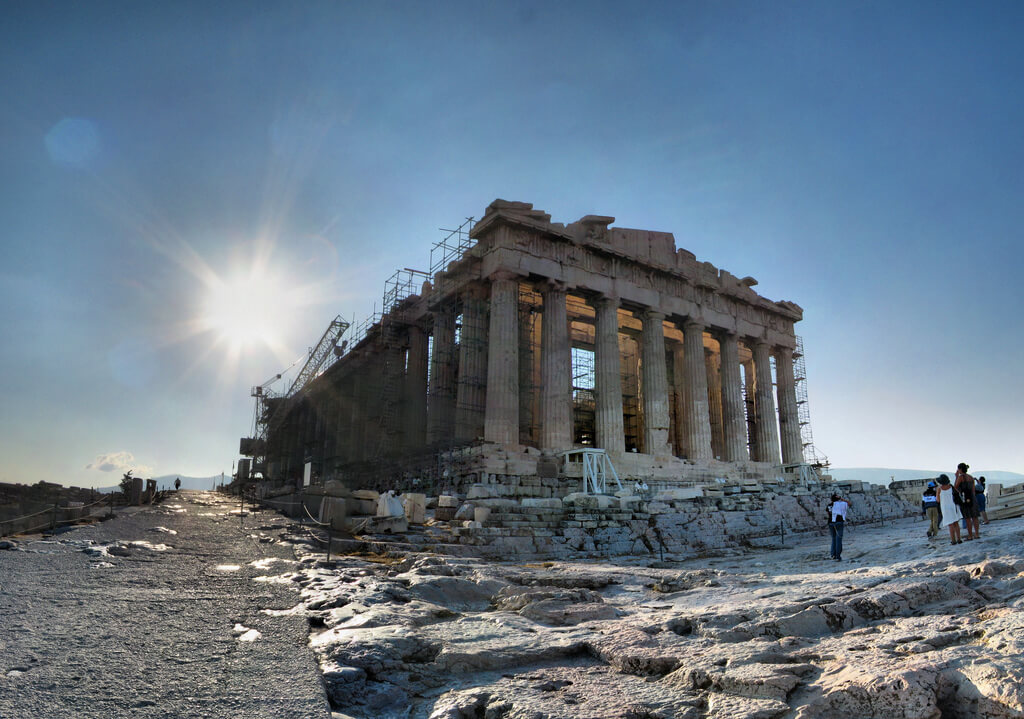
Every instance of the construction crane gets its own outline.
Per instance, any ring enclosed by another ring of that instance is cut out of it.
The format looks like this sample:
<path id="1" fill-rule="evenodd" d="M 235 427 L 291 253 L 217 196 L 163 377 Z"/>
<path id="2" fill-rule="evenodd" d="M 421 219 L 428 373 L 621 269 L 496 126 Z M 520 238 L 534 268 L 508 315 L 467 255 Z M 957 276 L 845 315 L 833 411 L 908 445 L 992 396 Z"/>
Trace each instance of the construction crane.
<path id="1" fill-rule="evenodd" d="M 289 400 L 302 392 L 317 375 L 326 360 L 332 353 L 336 355 L 344 348 L 344 342 L 339 348 L 338 341 L 351 324 L 338 315 L 332 320 L 316 345 L 310 350 L 305 362 L 287 391 L 282 394 L 275 394 L 270 387 L 304 358 L 299 358 L 286 369 L 251 389 L 251 395 L 255 400 L 253 436 L 240 439 L 240 455 L 254 458 L 254 471 L 265 471 L 268 437 L 283 421 L 291 404 Z"/>

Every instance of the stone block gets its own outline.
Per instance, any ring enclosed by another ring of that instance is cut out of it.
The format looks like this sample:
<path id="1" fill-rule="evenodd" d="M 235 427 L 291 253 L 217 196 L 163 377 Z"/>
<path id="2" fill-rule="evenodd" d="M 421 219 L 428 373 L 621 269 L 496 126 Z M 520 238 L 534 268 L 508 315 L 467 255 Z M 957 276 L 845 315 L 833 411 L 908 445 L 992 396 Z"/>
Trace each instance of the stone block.
<path id="1" fill-rule="evenodd" d="M 403 503 L 406 519 L 413 524 L 423 524 L 425 520 L 426 498 L 424 494 L 420 493 L 405 493 L 401 498 Z"/>
<path id="2" fill-rule="evenodd" d="M 471 486 L 466 493 L 467 499 L 472 499 L 489 498 L 494 496 L 494 487 L 491 485 L 487 485 L 478 483 Z"/>
<path id="3" fill-rule="evenodd" d="M 339 527 L 343 524 L 343 520 L 348 516 L 348 508 L 346 498 L 326 496 L 320 504 L 319 521 L 324 523 L 328 523 L 335 527 L 335 519 Z"/>
<path id="4" fill-rule="evenodd" d="M 562 500 L 557 498 L 524 498 L 522 501 L 522 506 L 529 508 L 541 508 L 562 510 L 563 504 Z"/>
<path id="5" fill-rule="evenodd" d="M 470 520 L 474 518 L 475 514 L 475 506 L 470 503 L 463 503 L 458 509 L 455 514 L 455 520 Z"/>
<path id="6" fill-rule="evenodd" d="M 456 497 L 449 495 L 441 495 L 438 499 L 438 508 L 456 508 L 459 506 L 459 502 Z"/>
<path id="7" fill-rule="evenodd" d="M 454 506 L 448 507 L 437 506 L 434 516 L 436 520 L 443 521 L 450 521 L 454 519 L 458 508 Z"/>
<path id="8" fill-rule="evenodd" d="M 490 508 L 482 506 L 477 506 L 474 510 L 474 521 L 481 526 L 486 523 L 491 512 Z"/>
<path id="9" fill-rule="evenodd" d="M 323 487 L 324 493 L 329 496 L 340 497 L 347 497 L 352 495 L 349 489 L 341 481 L 335 480 L 328 480 Z"/>

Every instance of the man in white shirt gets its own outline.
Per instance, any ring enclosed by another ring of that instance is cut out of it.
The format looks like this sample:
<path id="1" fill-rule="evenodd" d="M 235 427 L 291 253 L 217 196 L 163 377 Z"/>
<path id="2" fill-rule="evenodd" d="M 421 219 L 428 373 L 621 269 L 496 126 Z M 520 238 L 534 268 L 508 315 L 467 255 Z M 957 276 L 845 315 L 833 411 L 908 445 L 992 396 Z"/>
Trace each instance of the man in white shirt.
<path id="1" fill-rule="evenodd" d="M 837 561 L 841 561 L 842 546 L 843 533 L 845 525 L 847 512 L 849 508 L 848 502 L 844 500 L 837 494 L 833 494 L 828 508 L 830 520 L 829 524 L 831 537 L 832 540 L 830 557 Z"/>

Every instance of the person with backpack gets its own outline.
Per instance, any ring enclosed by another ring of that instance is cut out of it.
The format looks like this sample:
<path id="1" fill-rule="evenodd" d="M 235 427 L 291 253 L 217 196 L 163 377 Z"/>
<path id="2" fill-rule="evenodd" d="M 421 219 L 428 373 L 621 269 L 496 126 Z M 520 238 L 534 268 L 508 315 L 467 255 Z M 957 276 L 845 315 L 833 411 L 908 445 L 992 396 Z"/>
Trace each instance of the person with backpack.
<path id="1" fill-rule="evenodd" d="M 970 466 L 962 462 L 957 466 L 956 479 L 953 486 L 960 493 L 961 501 L 960 510 L 965 520 L 967 535 L 965 539 L 968 541 L 980 539 L 979 512 L 975 496 L 975 479 L 966 472 Z"/>
<path id="2" fill-rule="evenodd" d="M 975 492 L 978 510 L 981 517 L 981 523 L 986 525 L 990 522 L 987 513 L 986 482 L 986 477 L 980 476 L 975 485 Z"/>
<path id="3" fill-rule="evenodd" d="M 933 481 L 929 481 L 927 487 L 922 496 L 921 508 L 923 517 L 927 516 L 930 522 L 930 525 L 926 535 L 930 539 L 936 537 L 939 531 L 941 515 L 939 509 L 938 499 L 936 495 L 936 483 Z"/>
<path id="4" fill-rule="evenodd" d="M 832 494 L 830 503 L 828 506 L 829 524 L 831 539 L 831 552 L 830 557 L 836 561 L 841 561 L 843 538 L 847 512 L 849 508 L 849 503 L 841 498 L 838 494 Z"/>

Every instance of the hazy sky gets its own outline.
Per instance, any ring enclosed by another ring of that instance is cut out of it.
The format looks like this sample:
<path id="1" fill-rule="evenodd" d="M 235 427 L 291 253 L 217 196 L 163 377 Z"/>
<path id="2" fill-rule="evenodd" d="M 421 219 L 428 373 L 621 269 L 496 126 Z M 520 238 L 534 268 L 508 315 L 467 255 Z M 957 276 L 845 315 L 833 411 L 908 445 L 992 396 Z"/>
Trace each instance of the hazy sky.
<path id="1" fill-rule="evenodd" d="M 618 226 L 674 232 L 677 245 L 738 276 L 756 276 L 762 295 L 801 304 L 814 441 L 836 466 L 951 467 L 963 459 L 978 468 L 1024 471 L 1021 311 L 1024 205 L 1024 5 L 1018 2 L 548 2 L 104 3 L 5 2 L 0 18 L 0 481 L 110 485 L 130 466 L 140 474 L 208 475 L 229 470 L 253 417 L 249 390 L 305 353 L 336 314 L 362 319 L 380 299 L 385 279 L 398 267 L 428 268 L 431 243 L 497 197 L 531 202 L 566 223 L 590 213 L 614 215 Z"/>

